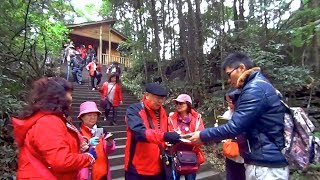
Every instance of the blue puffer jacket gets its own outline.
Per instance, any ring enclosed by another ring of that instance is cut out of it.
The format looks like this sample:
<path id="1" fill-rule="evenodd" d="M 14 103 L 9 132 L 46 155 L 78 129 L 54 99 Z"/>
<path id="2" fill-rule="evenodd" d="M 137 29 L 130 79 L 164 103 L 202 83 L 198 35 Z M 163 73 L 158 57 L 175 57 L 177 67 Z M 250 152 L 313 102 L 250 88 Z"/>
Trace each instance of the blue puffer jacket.
<path id="1" fill-rule="evenodd" d="M 250 164 L 268 167 L 283 167 L 288 165 L 286 160 L 280 150 L 284 147 L 284 114 L 286 110 L 280 101 L 280 98 L 274 88 L 262 74 L 261 72 L 254 69 L 252 69 L 245 72 L 238 80 L 238 87 L 243 89 L 237 102 L 234 114 L 229 122 L 216 128 L 209 128 L 204 130 L 200 133 L 200 137 L 203 142 L 214 141 L 221 141 L 221 140 L 235 137 L 239 135 L 245 135 L 247 140 L 247 148 L 240 147 L 244 159 L 246 164 Z"/>

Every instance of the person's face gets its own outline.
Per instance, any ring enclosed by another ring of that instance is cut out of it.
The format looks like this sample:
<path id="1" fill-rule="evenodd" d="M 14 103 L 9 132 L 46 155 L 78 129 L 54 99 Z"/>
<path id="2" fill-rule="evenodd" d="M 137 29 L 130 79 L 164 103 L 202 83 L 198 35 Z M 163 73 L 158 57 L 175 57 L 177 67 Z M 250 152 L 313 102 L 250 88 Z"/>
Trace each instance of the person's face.
<path id="1" fill-rule="evenodd" d="M 65 98 L 66 96 L 67 103 L 68 101 L 68 107 L 70 111 L 72 108 L 71 109 L 72 105 L 72 92 L 67 92 Z"/>
<path id="2" fill-rule="evenodd" d="M 71 106 L 72 102 L 72 92 L 67 92 L 66 95 L 66 99 L 70 106 Z"/>
<path id="3" fill-rule="evenodd" d="M 83 122 L 84 125 L 90 128 L 91 128 L 97 123 L 98 115 L 96 112 L 91 112 L 93 113 L 88 113 L 83 115 L 81 118 Z"/>
<path id="4" fill-rule="evenodd" d="M 165 100 L 165 97 L 155 95 L 150 93 L 146 93 L 146 98 L 149 102 L 150 107 L 152 110 L 156 110 L 160 109 L 160 108 Z"/>
<path id="5" fill-rule="evenodd" d="M 116 82 L 116 76 L 112 76 L 114 77 L 111 77 L 111 80 L 110 78 L 111 82 Z"/>
<path id="6" fill-rule="evenodd" d="M 231 98 L 228 96 L 226 96 L 226 102 L 228 106 L 231 110 L 234 110 L 234 105 Z"/>
<path id="7" fill-rule="evenodd" d="M 239 78 L 246 69 L 244 65 L 245 64 L 240 64 L 240 65 L 234 68 L 228 66 L 227 68 L 226 66 L 225 72 L 227 76 L 228 80 L 228 83 L 233 87 L 237 87 L 237 82 Z"/>
<path id="8" fill-rule="evenodd" d="M 176 109 L 178 113 L 182 113 L 187 112 L 187 110 L 188 106 L 187 106 L 186 102 L 180 102 L 176 101 Z"/>

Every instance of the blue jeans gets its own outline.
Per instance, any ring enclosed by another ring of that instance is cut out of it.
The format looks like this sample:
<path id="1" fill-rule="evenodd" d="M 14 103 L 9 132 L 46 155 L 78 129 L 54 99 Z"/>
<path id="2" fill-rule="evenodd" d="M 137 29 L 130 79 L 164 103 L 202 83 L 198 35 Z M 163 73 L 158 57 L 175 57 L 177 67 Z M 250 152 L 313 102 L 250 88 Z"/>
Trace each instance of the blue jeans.
<path id="1" fill-rule="evenodd" d="M 184 175 L 185 176 L 185 180 L 195 180 L 196 178 L 196 173 L 192 174 Z M 177 174 L 177 178 L 175 179 L 179 180 L 181 175 Z"/>
<path id="2" fill-rule="evenodd" d="M 77 68 L 76 68 L 72 69 L 72 71 L 73 77 L 75 82 L 80 83 L 82 82 L 82 73 L 81 69 Z"/>

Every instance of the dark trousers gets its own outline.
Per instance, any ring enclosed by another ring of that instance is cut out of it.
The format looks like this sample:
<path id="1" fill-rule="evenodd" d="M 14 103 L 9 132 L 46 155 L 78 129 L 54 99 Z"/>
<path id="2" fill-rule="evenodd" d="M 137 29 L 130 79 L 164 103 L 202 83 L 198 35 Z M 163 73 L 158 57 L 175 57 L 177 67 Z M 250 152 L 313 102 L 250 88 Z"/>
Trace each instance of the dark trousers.
<path id="1" fill-rule="evenodd" d="M 110 106 L 112 107 L 109 109 L 105 109 L 105 118 L 108 119 L 109 113 L 112 108 L 112 113 L 113 111 L 111 122 L 116 122 L 117 116 L 117 107 Z"/>
<path id="2" fill-rule="evenodd" d="M 196 178 L 196 173 L 194 173 L 192 174 L 184 175 L 185 179 L 186 180 L 195 180 Z M 184 176 L 182 175 L 177 174 L 176 178 L 177 176 L 177 178 L 175 179 L 180 180 L 180 176 Z"/>
<path id="3" fill-rule="evenodd" d="M 245 180 L 245 168 L 243 163 L 238 163 L 234 161 L 227 158 L 226 158 L 225 162 L 226 168 L 226 180 Z"/>
<path id="4" fill-rule="evenodd" d="M 162 174 L 158 175 L 151 176 L 141 175 L 125 171 L 125 180 L 165 180 L 165 178 Z"/>
<path id="5" fill-rule="evenodd" d="M 90 76 L 91 80 L 91 85 L 93 89 L 94 87 L 95 89 L 96 85 L 99 85 L 101 81 L 102 74 L 101 73 L 97 74 L 96 75 L 96 72 L 94 76 Z M 95 82 L 94 82 L 96 77 L 97 81 L 97 83 L 95 86 Z"/>

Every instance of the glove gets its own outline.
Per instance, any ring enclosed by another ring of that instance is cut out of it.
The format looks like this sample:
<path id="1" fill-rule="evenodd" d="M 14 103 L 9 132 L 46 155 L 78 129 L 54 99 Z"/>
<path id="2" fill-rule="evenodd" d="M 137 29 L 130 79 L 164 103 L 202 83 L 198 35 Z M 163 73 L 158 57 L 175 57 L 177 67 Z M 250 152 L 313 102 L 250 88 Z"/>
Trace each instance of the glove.
<path id="1" fill-rule="evenodd" d="M 176 132 L 165 132 L 164 135 L 164 141 L 174 144 L 180 142 L 180 140 L 181 136 Z"/>
<path id="2" fill-rule="evenodd" d="M 87 153 L 91 155 L 91 157 L 95 158 L 93 159 L 96 160 L 97 159 L 97 155 L 95 149 L 94 148 L 90 148 L 88 152 Z"/>
<path id="3" fill-rule="evenodd" d="M 96 146 L 99 142 L 99 137 L 94 137 L 89 140 L 89 145 L 92 146 Z"/>

